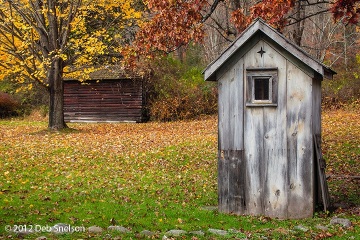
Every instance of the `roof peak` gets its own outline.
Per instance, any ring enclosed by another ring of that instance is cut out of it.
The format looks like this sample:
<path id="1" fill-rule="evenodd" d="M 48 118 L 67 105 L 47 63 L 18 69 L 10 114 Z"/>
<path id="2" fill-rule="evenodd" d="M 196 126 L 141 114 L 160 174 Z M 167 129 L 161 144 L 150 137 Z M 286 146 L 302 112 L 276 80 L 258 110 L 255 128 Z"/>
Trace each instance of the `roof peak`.
<path id="1" fill-rule="evenodd" d="M 272 27 L 262 18 L 258 17 L 220 54 L 218 58 L 217 58 L 211 63 L 207 67 L 203 72 L 205 76 L 205 80 L 215 80 L 214 77 L 216 71 L 246 43 L 257 33 L 260 31 L 279 45 L 279 46 L 299 60 L 303 62 L 308 66 L 323 76 L 330 78 L 336 73 L 327 66 L 322 63 L 318 60 L 314 58 L 307 53 L 296 44 L 288 39 L 281 33 Z"/>

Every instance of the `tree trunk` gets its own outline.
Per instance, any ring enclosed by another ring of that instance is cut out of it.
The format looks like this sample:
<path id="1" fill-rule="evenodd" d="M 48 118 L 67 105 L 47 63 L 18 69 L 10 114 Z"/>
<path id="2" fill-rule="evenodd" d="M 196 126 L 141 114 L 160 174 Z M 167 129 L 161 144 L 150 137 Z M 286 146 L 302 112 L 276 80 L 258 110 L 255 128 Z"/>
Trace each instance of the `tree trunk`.
<path id="1" fill-rule="evenodd" d="M 294 26 L 293 37 L 292 37 L 294 42 L 299 46 L 301 46 L 301 44 L 304 28 L 304 24 L 305 20 L 300 20 L 303 19 L 305 16 L 305 11 L 304 7 L 301 6 L 301 0 L 298 0 L 296 3 L 295 8 L 294 8 L 296 12 L 295 16 L 297 21 L 295 25 Z"/>
<path id="2" fill-rule="evenodd" d="M 64 112 L 63 108 L 64 106 L 64 102 L 63 71 L 63 60 L 57 57 L 53 61 L 48 73 L 49 85 L 50 98 L 49 115 L 49 123 L 48 128 L 55 131 L 67 128 L 67 126 L 64 120 Z"/>

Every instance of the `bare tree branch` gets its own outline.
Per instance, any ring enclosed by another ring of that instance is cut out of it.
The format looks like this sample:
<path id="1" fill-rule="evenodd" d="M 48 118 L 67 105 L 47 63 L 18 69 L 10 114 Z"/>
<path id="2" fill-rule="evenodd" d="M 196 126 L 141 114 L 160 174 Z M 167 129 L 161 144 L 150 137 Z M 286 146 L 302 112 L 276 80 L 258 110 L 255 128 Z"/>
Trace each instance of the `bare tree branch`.
<path id="1" fill-rule="evenodd" d="M 208 13 L 204 16 L 202 18 L 201 22 L 204 23 L 213 13 L 216 9 L 219 3 L 225 0 L 215 0 L 211 6 L 209 12 L 206 12 Z"/>
<path id="2" fill-rule="evenodd" d="M 306 16 L 299 19 L 296 18 L 292 16 L 290 16 L 287 18 L 294 20 L 294 21 L 288 23 L 286 26 L 290 26 L 295 24 L 299 22 L 301 22 L 307 19 L 320 14 L 329 12 L 330 9 L 327 9 L 314 13 L 307 15 Z"/>

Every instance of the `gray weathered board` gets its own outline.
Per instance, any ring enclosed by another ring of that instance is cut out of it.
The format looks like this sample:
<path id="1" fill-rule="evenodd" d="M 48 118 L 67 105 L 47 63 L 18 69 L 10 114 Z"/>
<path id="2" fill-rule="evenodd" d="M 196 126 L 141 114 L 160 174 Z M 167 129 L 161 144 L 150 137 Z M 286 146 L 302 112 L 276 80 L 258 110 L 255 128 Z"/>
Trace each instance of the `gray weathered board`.
<path id="1" fill-rule="evenodd" d="M 326 178 L 325 170 L 326 166 L 326 163 L 322 156 L 321 149 L 321 139 L 320 135 L 314 135 L 313 137 L 315 149 L 316 157 L 316 169 L 318 178 L 317 180 L 319 183 L 319 195 L 321 199 L 322 205 L 323 203 L 323 208 L 325 212 L 329 209 L 330 205 L 330 197 L 327 183 Z"/>

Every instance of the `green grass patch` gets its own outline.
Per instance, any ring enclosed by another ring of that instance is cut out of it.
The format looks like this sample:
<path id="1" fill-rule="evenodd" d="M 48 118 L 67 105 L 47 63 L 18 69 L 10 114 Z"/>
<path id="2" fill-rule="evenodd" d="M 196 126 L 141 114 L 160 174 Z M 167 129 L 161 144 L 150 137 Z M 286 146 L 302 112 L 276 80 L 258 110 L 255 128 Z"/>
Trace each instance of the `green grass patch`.
<path id="1" fill-rule="evenodd" d="M 92 235 L 87 232 L 57 235 L 43 231 L 30 235 L 29 239 L 34 239 L 39 236 L 45 236 L 51 239 L 103 238 L 120 236 L 126 239 L 142 238 L 139 233 L 145 229 L 155 232 L 155 239 L 162 238 L 165 232 L 172 229 L 181 229 L 187 231 L 202 230 L 206 236 L 196 236 L 197 239 L 239 239 L 243 238 L 256 239 L 267 238 L 272 239 L 323 238 L 331 236 L 338 239 L 355 237 L 360 234 L 359 199 L 359 183 L 348 179 L 332 178 L 329 183 L 333 202 L 342 205 L 330 213 L 316 213 L 314 218 L 299 220 L 279 220 L 262 217 L 238 216 L 222 214 L 212 208 L 217 205 L 217 125 L 215 117 L 202 120 L 170 123 L 123 124 L 70 124 L 73 130 L 57 133 L 45 131 L 46 123 L 18 121 L 0 121 L 1 140 L 0 145 L 0 166 L 2 170 L 0 177 L 0 239 L 9 237 L 16 238 L 14 234 L 6 232 L 5 226 L 53 226 L 58 223 L 64 223 L 85 228 L 96 225 L 105 229 L 114 223 L 131 229 L 132 233 L 122 234 L 106 231 L 97 235 Z M 359 174 L 358 157 L 360 144 L 356 135 L 354 139 L 343 132 L 334 119 L 334 114 L 325 114 L 324 121 L 336 125 L 336 131 L 325 132 L 323 146 L 331 174 L 338 174 L 345 169 L 341 174 Z M 330 219 L 336 215 L 349 218 L 354 225 L 349 229 L 344 229 L 339 226 L 329 225 Z M 221 237 L 208 232 L 208 228 L 230 230 L 227 236 Z M 315 228 L 318 224 L 329 227 L 326 231 Z M 308 228 L 306 232 L 295 228 L 300 225 Z M 193 239 L 193 235 L 188 234 L 180 238 Z M 357 120 L 353 119 L 354 123 L 352 130 L 356 130 Z M 341 154 L 336 152 L 342 148 Z"/>

